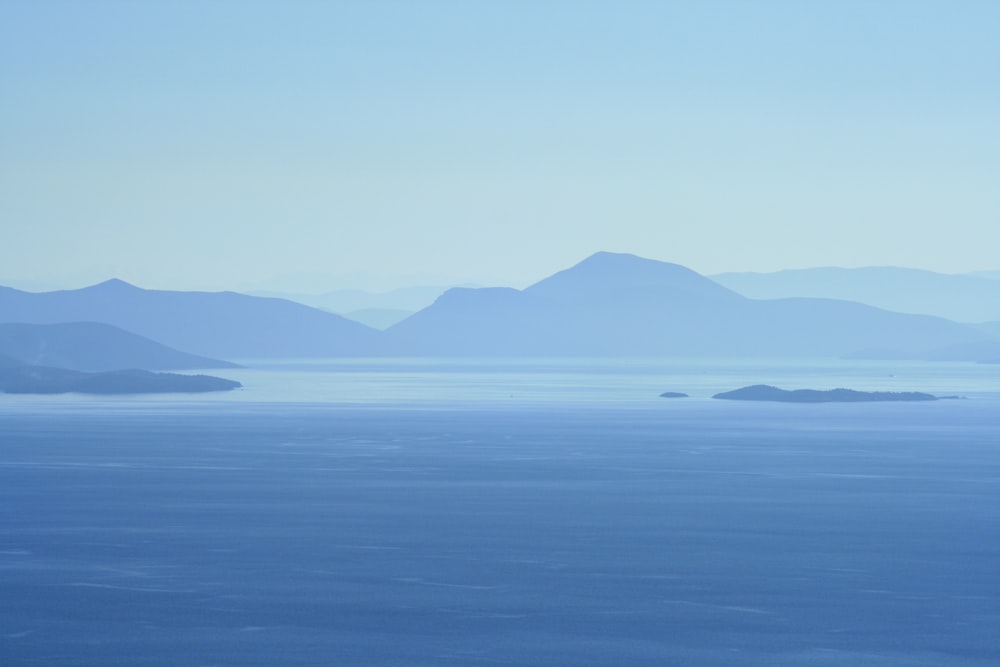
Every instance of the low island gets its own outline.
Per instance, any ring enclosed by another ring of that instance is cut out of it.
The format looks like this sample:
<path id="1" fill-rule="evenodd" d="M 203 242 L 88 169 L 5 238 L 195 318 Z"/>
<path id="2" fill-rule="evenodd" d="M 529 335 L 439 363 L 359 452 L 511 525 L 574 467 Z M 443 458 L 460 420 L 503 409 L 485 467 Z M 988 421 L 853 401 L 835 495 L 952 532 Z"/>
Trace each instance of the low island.
<path id="1" fill-rule="evenodd" d="M 92 373 L 65 369 L 26 365 L 17 365 L 0 369 L 0 392 L 12 394 L 50 394 L 73 393 L 100 394 L 196 393 L 233 390 L 242 386 L 239 382 L 207 375 L 187 375 L 171 373 L 159 373 L 143 370 L 122 370 Z"/>
<path id="2" fill-rule="evenodd" d="M 660 394 L 659 396 L 662 398 L 686 398 L 690 396 L 685 393 L 668 391 Z"/>
<path id="3" fill-rule="evenodd" d="M 773 386 L 760 384 L 746 387 L 713 395 L 714 399 L 756 401 L 767 401 L 797 403 L 858 402 L 919 401 L 934 401 L 957 396 L 941 397 L 921 392 L 885 392 L 881 391 L 869 392 L 839 388 L 825 391 L 808 389 L 794 390 L 785 390 Z"/>

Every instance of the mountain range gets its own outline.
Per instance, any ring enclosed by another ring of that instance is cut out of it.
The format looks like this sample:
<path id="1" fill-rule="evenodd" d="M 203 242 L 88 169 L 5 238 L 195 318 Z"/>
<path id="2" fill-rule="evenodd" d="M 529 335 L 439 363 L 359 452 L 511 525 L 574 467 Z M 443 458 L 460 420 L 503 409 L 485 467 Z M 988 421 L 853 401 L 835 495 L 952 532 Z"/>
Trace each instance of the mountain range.
<path id="1" fill-rule="evenodd" d="M 988 325 L 973 327 L 934 316 L 898 313 L 855 302 L 824 298 L 752 299 L 680 265 L 602 251 L 523 290 L 508 288 L 450 288 L 433 303 L 382 332 L 319 309 L 281 299 L 226 292 L 186 292 L 147 290 L 116 280 L 77 290 L 35 293 L 0 287 L 0 321 L 26 323 L 102 322 L 191 354 L 229 359 L 340 356 L 702 356 L 936 358 L 982 360 L 1000 357 L 1000 341 Z"/>
<path id="2" fill-rule="evenodd" d="M 225 358 L 343 356 L 367 355 L 376 352 L 376 330 L 334 314 L 282 299 L 257 297 L 231 292 L 192 292 L 145 290 L 119 280 L 111 280 L 82 289 L 35 293 L 0 287 L 0 321 L 41 324 L 90 321 L 110 324 L 176 349 L 203 356 Z"/>
<path id="3" fill-rule="evenodd" d="M 939 347 L 977 343 L 989 338 L 989 333 L 937 317 L 896 313 L 849 301 L 808 298 L 752 300 L 684 267 L 629 255 L 602 252 L 523 290 L 504 288 L 449 290 L 432 305 L 385 331 L 390 351 L 399 354 L 494 356 L 556 355 L 561 356 L 842 356 L 849 355 L 921 358 Z"/>
<path id="4" fill-rule="evenodd" d="M 772 299 L 792 297 L 818 297 L 854 301 L 897 312 L 934 315 L 960 322 L 983 322 L 1000 320 L 1000 281 L 989 277 L 990 273 L 953 275 L 913 269 L 889 267 L 842 268 L 827 267 L 779 271 L 771 273 L 726 273 L 710 276 L 713 280 L 747 297 L 758 299 Z"/>

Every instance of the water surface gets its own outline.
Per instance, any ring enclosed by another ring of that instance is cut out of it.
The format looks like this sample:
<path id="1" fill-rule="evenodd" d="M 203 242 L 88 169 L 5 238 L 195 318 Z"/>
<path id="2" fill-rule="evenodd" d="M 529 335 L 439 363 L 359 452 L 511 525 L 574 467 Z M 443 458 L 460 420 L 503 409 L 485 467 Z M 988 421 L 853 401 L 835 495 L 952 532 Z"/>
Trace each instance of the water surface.
<path id="1" fill-rule="evenodd" d="M 932 403 L 795 405 L 712 401 L 707 393 L 764 380 L 758 366 L 688 366 L 669 374 L 661 367 L 552 364 L 531 368 L 465 367 L 417 362 L 399 367 L 327 362 L 247 369 L 247 391 L 204 401 L 187 398 L 0 397 L 0 663 L 14 665 L 764 665 L 996 665 L 1000 657 L 1000 398 L 983 367 L 958 368 L 819 365 L 797 374 L 794 368 L 771 368 L 774 378 L 822 389 L 824 379 L 858 388 L 966 391 L 970 400 Z M 670 401 L 648 395 L 653 390 L 689 390 L 696 398 Z M 315 400 L 251 400 L 253 396 L 311 397 Z"/>

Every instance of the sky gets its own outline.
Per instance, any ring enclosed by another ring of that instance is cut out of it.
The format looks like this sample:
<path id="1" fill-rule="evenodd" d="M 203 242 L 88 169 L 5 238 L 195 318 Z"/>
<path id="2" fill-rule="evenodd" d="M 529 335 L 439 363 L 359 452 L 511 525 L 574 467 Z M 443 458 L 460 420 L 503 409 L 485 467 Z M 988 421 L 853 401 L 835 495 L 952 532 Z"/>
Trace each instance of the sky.
<path id="1" fill-rule="evenodd" d="M 299 290 L 460 283 L 523 286 L 602 249 L 681 263 L 703 273 L 827 266 L 897 265 L 954 273 L 1000 267 L 1000 3 L 991 0 L 819 0 L 561 1 L 553 0 L 161 1 L 0 0 L 0 282 L 76 286 L 115 275 L 145 287 L 191 289 L 286 287 Z"/>

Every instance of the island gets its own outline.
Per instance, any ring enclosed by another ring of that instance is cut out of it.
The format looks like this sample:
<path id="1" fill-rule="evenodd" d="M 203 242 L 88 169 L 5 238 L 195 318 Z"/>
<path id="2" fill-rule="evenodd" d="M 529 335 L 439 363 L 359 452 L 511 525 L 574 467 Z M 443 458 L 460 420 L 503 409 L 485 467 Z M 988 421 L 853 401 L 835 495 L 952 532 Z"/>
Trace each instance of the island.
<path id="1" fill-rule="evenodd" d="M 944 398 L 959 398 L 956 396 L 942 397 L 920 392 L 886 392 L 882 391 L 868 392 L 839 388 L 825 391 L 808 389 L 794 390 L 786 390 L 768 385 L 759 384 L 745 387 L 731 391 L 715 394 L 712 398 L 728 400 L 767 401 L 798 403 L 853 402 L 922 401 L 935 401 Z"/>
<path id="2" fill-rule="evenodd" d="M 685 398 L 690 396 L 685 393 L 668 391 L 660 394 L 659 396 L 663 398 Z"/>
<path id="3" fill-rule="evenodd" d="M 240 382 L 207 375 L 187 375 L 171 373 L 160 373 L 135 369 L 91 373 L 66 369 L 27 365 L 0 368 L 0 392 L 11 394 L 59 394 L 64 393 L 109 394 L 190 393 L 198 393 L 233 390 L 242 386 Z"/>

